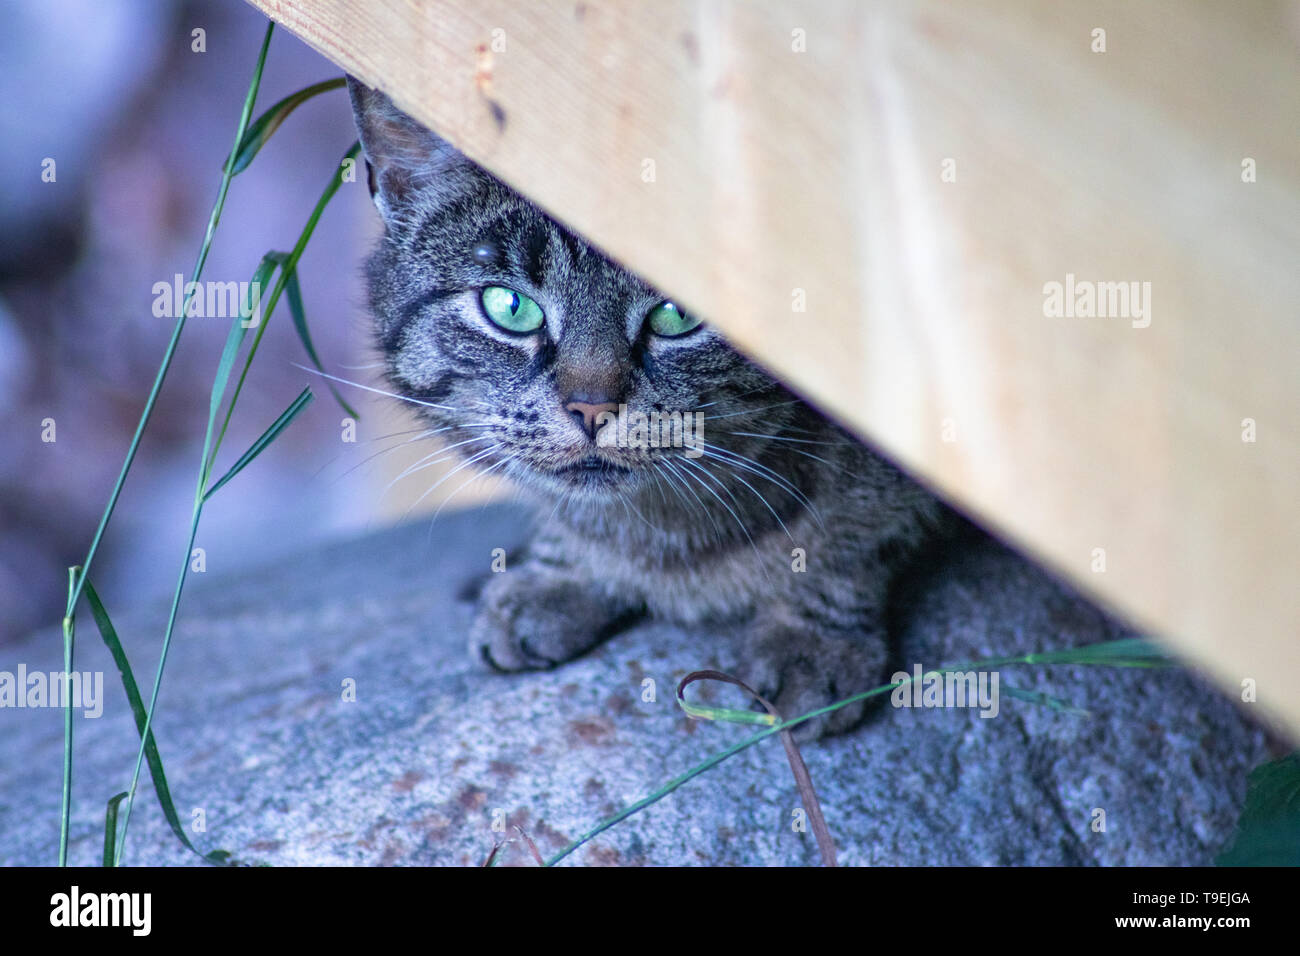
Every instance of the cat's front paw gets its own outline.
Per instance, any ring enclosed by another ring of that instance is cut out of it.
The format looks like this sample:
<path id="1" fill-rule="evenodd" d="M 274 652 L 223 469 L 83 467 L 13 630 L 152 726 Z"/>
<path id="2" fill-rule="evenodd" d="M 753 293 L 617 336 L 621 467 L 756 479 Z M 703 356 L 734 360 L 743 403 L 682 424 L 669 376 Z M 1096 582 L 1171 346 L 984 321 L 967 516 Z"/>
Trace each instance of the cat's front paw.
<path id="1" fill-rule="evenodd" d="M 494 576 L 483 588 L 478 613 L 470 631 L 469 650 L 472 657 L 501 672 L 547 669 L 574 658 L 598 644 L 631 622 L 639 610 L 609 599 L 571 579 L 525 565 Z"/>
<path id="2" fill-rule="evenodd" d="M 796 717 L 885 683 L 886 646 L 882 636 L 874 631 L 849 637 L 814 635 L 800 629 L 778 625 L 759 629 L 756 642 L 749 649 L 747 666 L 743 669 L 753 687 L 776 707 L 784 720 Z M 791 730 L 797 740 L 804 743 L 852 729 L 864 718 L 868 702 L 860 701 L 804 722 Z"/>

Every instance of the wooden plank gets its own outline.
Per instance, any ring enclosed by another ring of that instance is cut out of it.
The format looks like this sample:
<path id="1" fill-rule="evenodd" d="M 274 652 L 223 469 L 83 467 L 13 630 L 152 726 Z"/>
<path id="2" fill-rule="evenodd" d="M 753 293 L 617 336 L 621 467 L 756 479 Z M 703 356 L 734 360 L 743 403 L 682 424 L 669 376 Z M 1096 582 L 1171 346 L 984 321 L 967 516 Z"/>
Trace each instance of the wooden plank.
<path id="1" fill-rule="evenodd" d="M 1300 729 L 1300 586 L 1300 461 L 1295 434 L 1300 323 L 1300 87 L 1296 69 L 1297 7 L 1279 2 L 1026 4 L 1021 2 L 746 2 L 564 3 L 251 0 L 261 9 L 623 261 L 725 329 L 734 340 L 973 513 L 1083 588 L 1203 664 L 1231 694 L 1253 679 L 1263 709 Z M 1052 282 L 1081 291 L 1081 283 L 1139 283 L 1126 315 L 1049 315 Z"/>

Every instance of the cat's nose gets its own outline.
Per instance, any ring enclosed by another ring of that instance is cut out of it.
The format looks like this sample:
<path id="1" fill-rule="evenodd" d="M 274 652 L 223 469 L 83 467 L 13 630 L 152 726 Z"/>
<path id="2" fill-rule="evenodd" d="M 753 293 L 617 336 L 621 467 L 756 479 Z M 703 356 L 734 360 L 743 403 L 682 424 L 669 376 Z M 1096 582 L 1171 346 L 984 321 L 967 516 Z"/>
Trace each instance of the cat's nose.
<path id="1" fill-rule="evenodd" d="M 603 413 L 617 413 L 619 405 L 613 402 L 605 401 L 593 402 L 575 398 L 571 398 L 564 406 L 565 410 L 571 414 L 582 426 L 589 437 L 594 439 L 598 426 L 598 418 Z"/>

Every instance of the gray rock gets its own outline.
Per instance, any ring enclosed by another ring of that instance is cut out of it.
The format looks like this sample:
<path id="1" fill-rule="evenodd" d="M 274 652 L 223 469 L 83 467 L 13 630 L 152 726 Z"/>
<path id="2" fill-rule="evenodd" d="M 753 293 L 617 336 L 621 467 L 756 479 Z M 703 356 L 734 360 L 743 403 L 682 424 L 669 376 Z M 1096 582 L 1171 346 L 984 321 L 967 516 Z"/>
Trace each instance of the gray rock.
<path id="1" fill-rule="evenodd" d="M 752 730 L 687 719 L 674 702 L 674 684 L 687 670 L 735 665 L 734 647 L 722 637 L 645 623 L 557 671 L 507 677 L 478 671 L 463 647 L 473 607 L 456 595 L 490 564 L 492 549 L 517 544 L 525 523 L 517 509 L 495 505 L 342 543 L 242 576 L 194 575 L 168 662 L 155 727 L 181 819 L 202 808 L 207 830 L 192 836 L 202 849 L 225 848 L 246 864 L 479 864 L 493 846 L 493 811 L 528 831 L 545 856 Z M 1089 718 L 1003 695 L 998 717 L 984 720 L 971 710 L 878 708 L 859 732 L 805 748 L 805 757 L 844 864 L 1208 864 L 1231 835 L 1250 768 L 1267 758 L 1265 734 L 1202 681 L 1179 670 L 1015 667 L 1001 673 L 1006 685 L 1054 694 L 1091 711 Z M 903 668 L 1056 648 L 1126 636 L 1126 630 L 1016 556 L 988 539 L 966 539 L 942 551 L 900 589 L 897 619 Z M 566 861 L 587 864 L 811 864 L 819 861 L 814 839 L 790 825 L 799 800 L 780 743 L 773 738 L 749 748 L 588 843 Z M 45 865 L 56 860 L 62 717 L 58 710 L 0 710 L 0 861 Z M 76 721 L 72 861 L 98 863 L 106 799 L 129 783 L 137 739 L 116 673 L 87 612 L 80 617 L 77 668 L 105 671 L 105 716 Z M 131 864 L 195 864 L 166 827 L 145 771 L 124 857 Z M 106 595 L 142 687 L 151 684 L 165 609 L 126 614 Z M 0 669 L 60 667 L 60 637 L 50 630 L 0 649 Z M 735 689 L 696 684 L 687 694 L 743 707 Z M 499 862 L 532 865 L 523 848 L 512 844 Z M 644 678 L 656 681 L 657 701 L 642 702 Z M 1106 831 L 1093 833 L 1094 809 L 1105 809 Z M 356 702 L 341 699 L 346 679 L 356 680 Z"/>

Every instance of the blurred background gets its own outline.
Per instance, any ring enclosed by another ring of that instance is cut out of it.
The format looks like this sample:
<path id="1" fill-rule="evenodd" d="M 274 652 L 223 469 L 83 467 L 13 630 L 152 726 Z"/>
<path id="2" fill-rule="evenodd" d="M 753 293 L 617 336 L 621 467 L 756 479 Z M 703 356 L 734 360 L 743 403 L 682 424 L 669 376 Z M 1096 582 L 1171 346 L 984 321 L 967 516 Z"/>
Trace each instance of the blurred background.
<path id="1" fill-rule="evenodd" d="M 83 561 L 175 324 L 153 315 L 154 283 L 190 277 L 267 21 L 243 2 L 7 0 L 0 9 L 0 137 L 0 436 L 0 643 L 62 619 L 68 566 Z M 321 379 L 292 365 L 309 363 L 282 301 L 266 333 L 217 465 L 221 472 L 271 423 L 306 384 L 317 398 L 272 447 L 207 504 L 199 534 L 209 573 L 254 565 L 436 508 L 450 491 L 459 505 L 493 494 L 491 484 L 452 478 L 434 495 L 415 501 L 447 468 L 430 468 L 392 483 L 406 467 L 433 449 L 426 443 L 400 446 L 415 424 L 395 403 L 346 386 L 339 388 L 360 415 L 354 444 L 343 441 L 343 413 Z M 185 541 L 213 376 L 230 320 L 191 317 L 91 576 L 112 611 L 164 593 L 173 587 Z M 345 90 L 316 96 L 291 115 L 250 167 L 233 181 L 203 280 L 247 282 L 265 251 L 289 250 L 355 133 Z M 360 263 L 379 228 L 362 173 L 330 203 L 298 267 L 310 330 L 327 371 L 359 382 L 375 381 Z M 300 87 L 338 75 L 337 68 L 289 34 L 275 31 L 254 115 Z M 54 159 L 54 182 L 42 181 L 47 159 Z M 54 419 L 54 442 L 43 441 L 46 419 Z M 195 51 L 194 30 L 203 30 L 203 51 Z"/>

